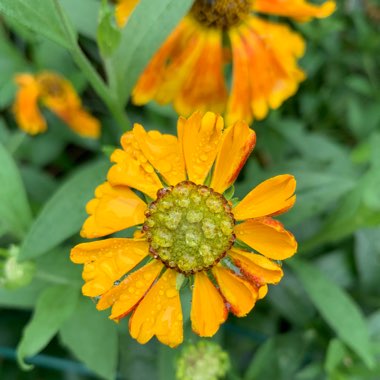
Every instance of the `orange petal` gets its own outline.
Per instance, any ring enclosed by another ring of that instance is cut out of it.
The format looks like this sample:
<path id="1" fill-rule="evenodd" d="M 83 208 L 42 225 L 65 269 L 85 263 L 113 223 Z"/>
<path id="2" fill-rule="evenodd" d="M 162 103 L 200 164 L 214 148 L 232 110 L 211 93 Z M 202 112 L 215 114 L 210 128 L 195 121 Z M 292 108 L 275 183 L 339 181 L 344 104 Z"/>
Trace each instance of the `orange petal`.
<path id="1" fill-rule="evenodd" d="M 174 107 L 180 115 L 188 116 L 196 110 L 204 112 L 209 111 L 220 113 L 224 112 L 227 99 L 227 91 L 223 71 L 223 52 L 222 31 L 217 29 L 208 28 L 203 30 L 203 43 L 197 59 L 194 63 L 193 67 L 189 70 L 183 83 L 178 93 L 173 102 Z"/>
<path id="2" fill-rule="evenodd" d="M 231 310 L 238 317 L 246 316 L 252 309 L 258 297 L 258 290 L 252 284 L 233 273 L 232 271 L 221 266 L 215 266 L 212 271 L 219 285 L 221 293 L 228 303 L 230 304 Z"/>
<path id="3" fill-rule="evenodd" d="M 256 135 L 254 131 L 248 127 L 247 123 L 243 122 L 237 122 L 224 131 L 220 148 L 216 160 L 215 167 L 211 183 L 211 187 L 217 192 L 222 193 L 233 184 L 239 173 L 253 149 L 256 142 Z"/>
<path id="4" fill-rule="evenodd" d="M 119 27 L 123 27 L 127 22 L 128 19 L 130 15 L 133 11 L 139 0 L 118 0 L 115 9 L 115 16 L 117 24 Z"/>
<path id="5" fill-rule="evenodd" d="M 84 137 L 93 138 L 98 138 L 100 134 L 100 130 L 101 128 L 99 120 L 94 117 L 82 108 L 73 110 L 69 117 L 66 117 L 66 122 L 71 129 L 78 134 Z"/>
<path id="6" fill-rule="evenodd" d="M 259 287 L 262 285 L 269 283 L 272 284 L 277 284 L 281 279 L 283 275 L 283 272 L 280 266 L 276 263 L 261 255 L 256 254 L 238 249 L 233 247 L 228 253 L 228 255 L 239 269 L 244 276 Z"/>
<path id="7" fill-rule="evenodd" d="M 195 275 L 191 313 L 192 328 L 194 332 L 203 337 L 212 337 L 218 330 L 220 325 L 227 319 L 228 313 L 226 306 L 225 306 L 223 298 L 205 273 L 201 272 L 197 272 Z"/>
<path id="8" fill-rule="evenodd" d="M 255 0 L 253 3 L 253 10 L 259 12 L 281 16 L 291 17 L 299 21 L 307 21 L 314 17 L 319 18 L 329 17 L 336 9 L 336 5 L 335 1 L 328 0 L 323 4 L 319 5 L 311 4 L 304 0 Z"/>
<path id="9" fill-rule="evenodd" d="M 153 199 L 156 198 L 157 191 L 163 187 L 161 182 L 154 170 L 153 166 L 149 163 L 147 158 L 140 149 L 137 141 L 132 132 L 127 132 L 122 137 L 122 143 L 124 150 L 116 149 L 111 156 L 111 161 L 117 164 L 112 166 L 108 173 L 107 180 L 113 185 L 120 185 L 129 186 L 143 192 Z"/>
<path id="10" fill-rule="evenodd" d="M 111 289 L 102 295 L 96 306 L 98 310 L 103 310 L 113 305 L 110 318 L 118 320 L 129 314 L 132 310 L 144 296 L 160 273 L 164 265 L 159 260 L 154 260 L 152 261 L 135 272 L 127 276 L 120 284 L 116 285 Z"/>
<path id="11" fill-rule="evenodd" d="M 177 272 L 173 270 L 168 269 L 142 300 L 132 315 L 129 322 L 130 335 L 140 343 L 145 345 L 155 334 L 159 341 L 171 347 L 175 347 L 183 342 L 183 319 L 179 293 L 176 287 Z"/>
<path id="12" fill-rule="evenodd" d="M 174 136 L 166 134 L 162 134 L 158 131 L 152 131 L 146 132 L 142 126 L 138 124 L 134 124 L 133 133 L 143 153 L 148 159 L 151 164 L 155 167 L 169 185 L 174 185 L 186 179 L 185 170 L 183 159 L 180 153 L 180 147 L 177 138 Z"/>
<path id="13" fill-rule="evenodd" d="M 285 230 L 281 223 L 271 218 L 268 217 L 264 218 L 250 219 L 236 226 L 234 231 L 237 238 L 265 256 L 272 259 L 279 260 L 283 260 L 290 257 L 296 253 L 297 249 L 297 243 L 293 235 L 289 231 Z"/>
<path id="14" fill-rule="evenodd" d="M 193 71 L 204 49 L 207 33 L 196 23 L 189 17 L 185 17 L 174 32 L 176 39 L 173 43 L 173 48 L 166 62 L 163 74 L 164 76 L 160 86 L 159 86 L 155 95 L 155 100 L 161 104 L 166 104 L 175 100 L 182 90 L 186 82 Z M 182 110 L 176 110 L 181 114 Z"/>
<path id="15" fill-rule="evenodd" d="M 226 115 L 227 126 L 240 119 L 250 123 L 253 118 L 262 119 L 267 115 L 269 108 L 278 108 L 284 101 L 295 93 L 300 83 L 305 77 L 303 72 L 298 67 L 296 59 L 304 54 L 305 44 L 302 37 L 285 25 L 272 23 L 253 16 L 229 31 L 233 55 L 233 82 Z"/>
<path id="16" fill-rule="evenodd" d="M 296 182 L 293 176 L 289 175 L 278 175 L 280 176 L 273 177 L 263 182 L 254 188 L 238 205 L 234 207 L 233 212 L 235 219 L 240 220 L 265 216 L 277 215 L 287 211 L 294 205 L 296 198 L 294 194 L 296 186 Z"/>
<path id="17" fill-rule="evenodd" d="M 197 184 L 203 184 L 215 160 L 221 138 L 224 123 L 222 117 L 211 112 L 204 114 L 195 111 L 186 121 L 179 134 L 184 156 L 187 174 L 189 180 Z"/>
<path id="18" fill-rule="evenodd" d="M 148 254 L 149 244 L 145 241 L 137 241 L 132 239 L 114 238 L 109 239 L 80 244 L 74 247 L 71 251 L 70 258 L 75 263 L 84 263 L 83 278 L 86 282 L 82 289 L 84 295 L 92 297 L 99 296 L 111 288 L 113 284 L 145 258 Z"/>
<path id="19" fill-rule="evenodd" d="M 25 132 L 34 135 L 45 131 L 47 127 L 46 122 L 41 113 L 38 107 L 38 99 L 40 95 L 39 88 L 35 79 L 31 74 L 20 74 L 15 77 L 15 81 L 19 86 L 15 101 L 13 105 L 13 112 L 18 126 Z"/>
<path id="20" fill-rule="evenodd" d="M 81 231 L 81 236 L 87 238 L 93 238 L 107 235 L 143 223 L 145 219 L 145 215 L 146 205 L 133 191 L 126 187 L 118 186 L 113 186 L 106 182 L 97 187 L 95 194 L 95 198 L 89 202 L 86 207 L 87 213 L 90 215 L 85 222 Z"/>

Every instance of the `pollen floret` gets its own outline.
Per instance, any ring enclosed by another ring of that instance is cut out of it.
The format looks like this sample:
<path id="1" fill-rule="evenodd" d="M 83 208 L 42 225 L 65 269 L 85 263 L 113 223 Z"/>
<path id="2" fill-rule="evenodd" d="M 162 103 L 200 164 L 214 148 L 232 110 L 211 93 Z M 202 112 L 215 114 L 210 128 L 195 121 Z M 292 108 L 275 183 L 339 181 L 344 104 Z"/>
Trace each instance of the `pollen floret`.
<path id="1" fill-rule="evenodd" d="M 199 23 L 207 27 L 222 29 L 227 29 L 237 24 L 250 13 L 252 0 L 196 0 L 191 10 L 191 14 Z"/>
<path id="2" fill-rule="evenodd" d="M 143 227 L 150 245 L 150 251 L 154 257 L 160 259 L 166 266 L 175 269 L 184 274 L 188 274 L 207 269 L 220 260 L 232 245 L 235 239 L 233 232 L 235 221 L 231 211 L 231 207 L 227 201 L 222 195 L 203 185 L 197 185 L 189 181 L 184 181 L 173 187 L 158 190 L 157 200 L 150 204 L 146 213 L 147 218 Z"/>

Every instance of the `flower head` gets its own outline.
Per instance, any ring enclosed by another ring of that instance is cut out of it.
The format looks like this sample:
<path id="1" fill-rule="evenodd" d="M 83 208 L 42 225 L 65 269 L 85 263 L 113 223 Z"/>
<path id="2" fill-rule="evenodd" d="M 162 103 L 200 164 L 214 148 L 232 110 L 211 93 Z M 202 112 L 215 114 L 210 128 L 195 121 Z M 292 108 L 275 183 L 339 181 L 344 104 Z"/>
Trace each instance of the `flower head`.
<path id="1" fill-rule="evenodd" d="M 297 244 L 292 234 L 284 229 L 283 225 L 271 217 L 290 210 L 295 201 L 295 179 L 290 175 L 280 175 L 261 183 L 239 202 L 232 202 L 225 194 L 237 177 L 255 144 L 255 133 L 242 121 L 224 129 L 224 120 L 216 114 L 195 112 L 189 119 L 180 118 L 178 122 L 178 137 L 154 131 L 146 132 L 141 125 L 135 124 L 133 130 L 124 134 L 121 139 L 122 149 L 116 149 L 110 158 L 114 163 L 108 173 L 107 181 L 96 189 L 95 198 L 87 204 L 88 219 L 84 223 L 81 233 L 86 238 L 100 237 L 138 225 L 133 238 L 111 238 L 77 245 L 71 252 L 72 262 L 84 264 L 83 278 L 85 282 L 83 294 L 97 299 L 97 309 L 102 310 L 112 306 L 110 319 L 119 320 L 131 312 L 129 333 L 141 343 L 145 343 L 155 335 L 161 342 L 174 347 L 183 341 L 182 312 L 180 298 L 181 289 L 189 285 L 192 290 L 191 323 L 193 329 L 198 335 L 208 337 L 214 335 L 227 317 L 229 311 L 240 317 L 247 315 L 258 299 L 265 296 L 268 284 L 278 283 L 284 274 L 278 262 L 296 253 Z"/>
<path id="2" fill-rule="evenodd" d="M 100 132 L 100 126 L 99 121 L 88 113 L 83 107 L 81 101 L 70 82 L 57 74 L 45 71 L 35 75 L 27 74 L 19 74 L 14 78 L 19 87 L 13 107 L 14 114 L 19 127 L 27 133 L 34 135 L 45 131 L 47 127 L 46 122 L 39 109 L 39 102 L 48 108 L 67 124 L 74 131 L 80 135 L 87 137 L 95 138 L 99 136 Z"/>
<path id="3" fill-rule="evenodd" d="M 298 21 L 306 21 L 316 17 L 326 17 L 334 11 L 335 3 L 329 0 L 322 5 L 312 5 L 303 0 L 196 0 L 188 15 L 181 22 L 153 57 L 138 81 L 132 95 L 133 102 L 140 106 L 154 99 L 161 104 L 172 103 L 177 112 L 181 115 L 187 116 L 196 110 L 209 110 L 219 113 L 225 113 L 227 126 L 241 119 L 249 123 L 254 119 L 263 119 L 270 109 L 275 109 L 296 92 L 300 83 L 306 77 L 296 61 L 305 53 L 305 43 L 303 38 L 284 23 L 270 21 L 260 15 L 274 15 L 290 17 Z M 224 71 L 232 62 L 232 83 L 230 89 L 225 79 Z"/>

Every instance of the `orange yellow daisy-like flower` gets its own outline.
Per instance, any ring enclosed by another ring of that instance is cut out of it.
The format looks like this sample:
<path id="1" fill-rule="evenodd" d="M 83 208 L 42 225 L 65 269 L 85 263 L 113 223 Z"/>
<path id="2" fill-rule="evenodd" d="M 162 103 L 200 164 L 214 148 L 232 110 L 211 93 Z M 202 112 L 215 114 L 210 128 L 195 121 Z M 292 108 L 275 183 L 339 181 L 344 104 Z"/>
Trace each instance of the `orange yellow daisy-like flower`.
<path id="1" fill-rule="evenodd" d="M 304 0 L 196 0 L 190 11 L 153 57 L 135 86 L 132 96 L 132 101 L 139 106 L 154 100 L 161 104 L 172 103 L 176 111 L 181 115 L 187 116 L 196 110 L 208 110 L 225 114 L 227 126 L 241 119 L 249 123 L 253 120 L 265 118 L 269 110 L 278 108 L 285 100 L 295 94 L 301 81 L 305 80 L 305 73 L 298 67 L 298 59 L 305 53 L 305 42 L 301 36 L 284 23 L 271 21 L 261 15 L 275 15 L 293 18 L 297 21 L 307 21 L 313 18 L 321 18 L 329 16 L 335 10 L 335 2 L 330 0 L 321 5 L 313 5 Z M 127 18 L 127 12 L 122 16 L 124 8 L 130 13 L 135 2 L 119 0 L 117 19 L 122 26 Z M 224 72 L 232 62 L 232 82 L 229 89 Z"/>
<path id="2" fill-rule="evenodd" d="M 239 202 L 227 196 L 231 191 L 231 187 L 255 145 L 255 132 L 244 122 L 238 122 L 225 129 L 222 117 L 210 112 L 203 114 L 198 111 L 187 119 L 181 117 L 178 121 L 178 137 L 154 131 L 147 132 L 141 125 L 135 124 L 132 131 L 125 133 L 121 139 L 122 149 L 116 149 L 110 158 L 114 164 L 108 172 L 107 180 L 96 189 L 94 198 L 87 205 L 88 216 L 80 234 L 86 238 L 97 238 L 138 225 L 133 238 L 111 238 L 79 244 L 70 251 L 73 263 L 84 264 L 83 277 L 85 284 L 82 289 L 83 294 L 97 300 L 96 308 L 100 310 L 112 307 L 110 318 L 117 321 L 132 312 L 129 322 L 130 334 L 141 343 L 145 343 L 155 336 L 163 343 L 175 347 L 183 341 L 183 317 L 180 299 L 181 290 L 189 285 L 192 292 L 191 317 L 192 329 L 202 337 L 213 336 L 227 317 L 229 311 L 239 317 L 245 316 L 267 292 L 267 284 L 277 284 L 284 275 L 279 262 L 293 255 L 297 249 L 296 239 L 273 216 L 286 212 L 295 202 L 295 178 L 290 175 L 279 175 L 260 184 Z"/>
<path id="3" fill-rule="evenodd" d="M 15 118 L 20 128 L 25 132 L 33 135 L 44 132 L 47 128 L 46 120 L 42 115 L 39 106 L 39 102 L 48 108 L 67 124 L 74 131 L 83 137 L 97 138 L 100 133 L 100 125 L 99 121 L 87 112 L 83 107 L 80 99 L 70 82 L 69 82 L 59 75 L 51 72 L 45 71 L 35 75 L 25 73 L 16 75 L 15 80 L 19 87 L 13 107 Z"/>

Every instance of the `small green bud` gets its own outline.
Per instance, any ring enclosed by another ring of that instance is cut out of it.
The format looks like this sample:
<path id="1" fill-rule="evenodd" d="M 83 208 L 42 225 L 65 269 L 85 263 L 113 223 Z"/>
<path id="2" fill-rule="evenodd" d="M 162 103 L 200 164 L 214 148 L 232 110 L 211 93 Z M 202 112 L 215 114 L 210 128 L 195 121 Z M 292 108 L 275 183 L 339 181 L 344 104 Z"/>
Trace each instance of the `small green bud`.
<path id="1" fill-rule="evenodd" d="M 11 246 L 8 250 L 2 250 L 2 255 L 3 259 L 1 263 L 0 286 L 1 286 L 7 289 L 16 289 L 27 285 L 32 279 L 35 272 L 35 267 L 34 263 L 29 261 L 21 262 L 18 261 L 19 247 L 15 246 Z"/>
<path id="2" fill-rule="evenodd" d="M 178 359 L 177 363 L 176 380 L 216 380 L 224 378 L 230 367 L 230 363 L 228 355 L 218 344 L 208 341 L 200 341 L 195 344 L 190 344 L 184 348 L 179 359 Z"/>

